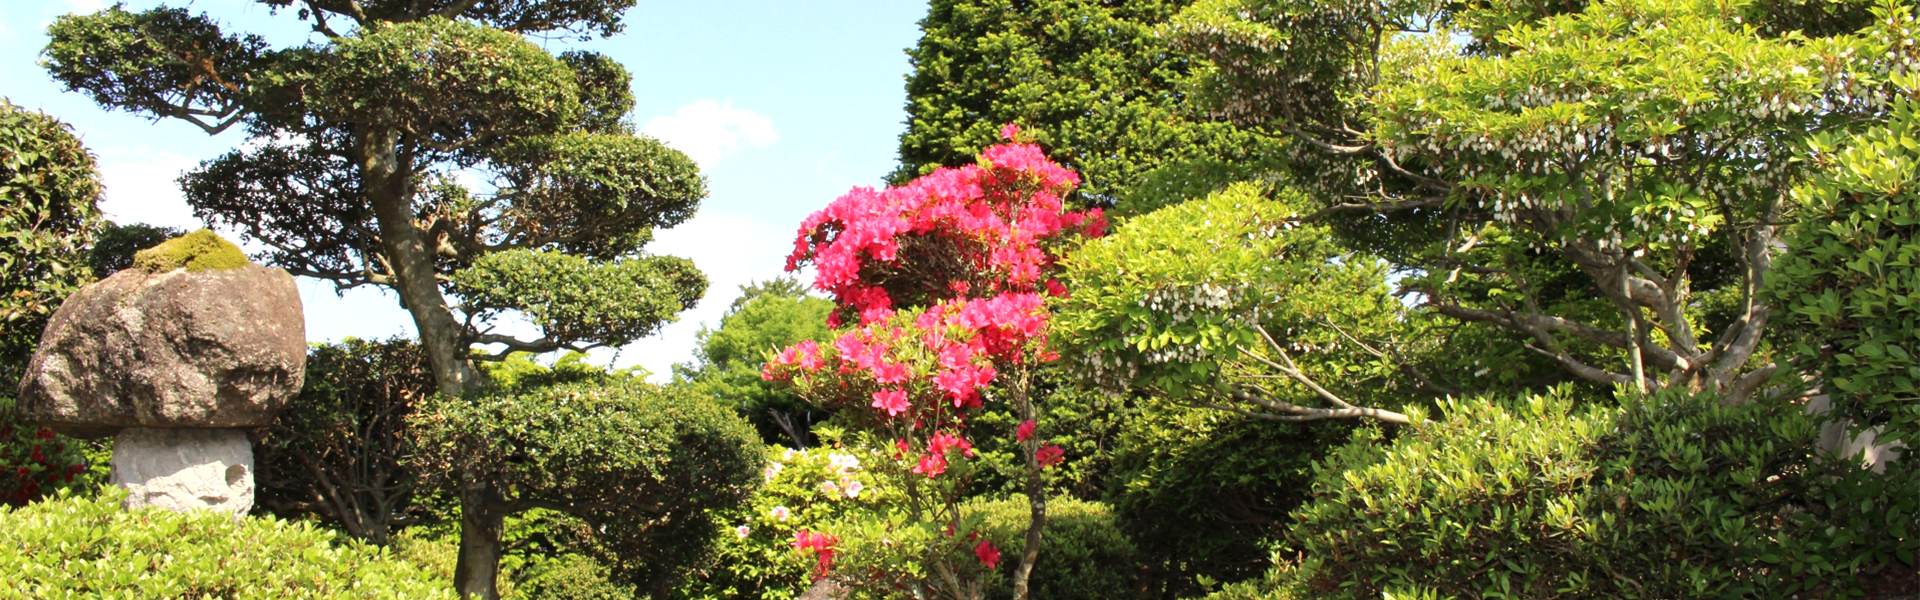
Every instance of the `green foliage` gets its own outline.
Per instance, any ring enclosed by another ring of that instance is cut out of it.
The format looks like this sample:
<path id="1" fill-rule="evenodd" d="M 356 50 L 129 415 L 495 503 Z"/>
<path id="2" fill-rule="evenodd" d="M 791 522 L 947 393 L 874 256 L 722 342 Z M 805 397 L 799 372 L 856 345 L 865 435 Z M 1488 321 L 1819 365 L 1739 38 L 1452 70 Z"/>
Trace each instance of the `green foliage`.
<path id="1" fill-rule="evenodd" d="M 97 205 L 102 190 L 94 160 L 68 126 L 40 113 L 27 111 L 0 99 L 0 272 L 6 275 L 0 278 L 0 501 L 17 506 L 72 483 L 79 477 L 83 486 L 89 481 L 87 443 L 18 423 L 14 409 L 14 383 L 19 380 L 48 320 L 68 295 L 94 278 L 85 263 L 86 251 L 101 223 Z"/>
<path id="2" fill-rule="evenodd" d="M 1440 421 L 1413 425 L 1389 446 L 1365 429 L 1321 466 L 1313 501 L 1299 510 L 1280 557 L 1287 559 L 1265 583 L 1275 597 L 1372 598 L 1387 590 L 1423 590 L 1443 596 L 1529 598 L 1662 598 L 1785 597 L 1821 586 L 1845 591 L 1860 570 L 1897 560 L 1910 563 L 1918 540 L 1909 535 L 1920 506 L 1913 469 L 1873 475 L 1854 460 L 1827 460 L 1814 450 L 1819 424 L 1797 403 L 1759 401 L 1725 408 L 1716 396 L 1665 392 L 1615 408 L 1577 404 L 1564 388 L 1552 394 L 1524 397 L 1516 402 L 1447 401 Z M 1245 597 L 1257 584 L 1221 596 Z"/>
<path id="3" fill-rule="evenodd" d="M 538 562 L 538 566 L 527 570 L 527 574 L 515 582 L 516 593 L 511 596 L 531 600 L 628 600 L 636 598 L 634 587 L 610 581 L 610 570 L 602 563 L 584 555 L 569 554 Z"/>
<path id="4" fill-rule="evenodd" d="M 1061 447 L 1065 453 L 1062 463 L 1042 471 L 1047 498 L 1068 495 L 1088 501 L 1104 498 L 1116 453 L 1125 449 L 1117 446 L 1125 428 L 1136 424 L 1134 419 L 1140 415 L 1134 403 L 1079 381 L 1080 374 L 1070 365 L 1053 362 L 1036 369 L 1033 390 L 1037 440 Z M 1016 432 L 1021 420 L 1014 407 L 995 402 L 988 405 L 968 423 L 968 436 L 976 451 L 977 478 L 973 485 L 980 496 L 993 497 L 1023 493 L 1028 468 Z"/>
<path id="5" fill-rule="evenodd" d="M 1821 375 L 1841 414 L 1869 425 L 1890 425 L 1893 434 L 1911 441 L 1920 429 L 1919 368 L 1914 365 L 1915 339 L 1920 336 L 1920 271 L 1915 268 L 1920 252 L 1920 150 L 1920 104 L 1908 97 L 1896 100 L 1889 123 L 1848 139 L 1824 139 L 1817 142 L 1824 169 L 1822 175 L 1794 192 L 1801 206 L 1800 220 L 1788 233 L 1788 252 L 1780 260 L 1776 277 L 1768 282 L 1783 325 L 1793 336 L 1793 347 L 1804 369 Z"/>
<path id="6" fill-rule="evenodd" d="M 0 579 L 8 583 L 0 598 L 113 598 L 362 599 L 452 598 L 446 582 L 373 546 L 336 540 L 331 533 L 308 524 L 253 518 L 236 520 L 228 515 L 205 512 L 178 513 L 161 509 L 124 510 L 124 492 L 115 490 L 93 497 L 61 496 L 18 509 L 0 508 L 0 548 Z"/>
<path id="7" fill-rule="evenodd" d="M 516 200 L 511 223 L 518 228 L 543 227 L 568 232 L 571 239 L 552 244 L 565 252 L 602 259 L 624 257 L 651 240 L 651 228 L 674 226 L 690 218 L 707 192 L 705 181 L 692 159 L 652 138 L 585 132 L 523 138 L 493 152 L 505 192 Z M 605 68 L 609 63 L 595 62 L 595 66 Z"/>
<path id="8" fill-rule="evenodd" d="M 1395 401 L 1394 388 L 1379 381 L 1398 378 L 1399 364 L 1348 336 L 1387 337 L 1399 326 L 1403 306 L 1387 292 L 1383 267 L 1364 256 L 1344 255 L 1321 226 L 1303 226 L 1292 220 L 1303 198 L 1288 191 L 1272 199 L 1246 184 L 1211 196 L 1124 221 L 1116 234 L 1087 243 L 1066 260 L 1071 295 L 1060 304 L 1056 325 L 1068 354 L 1097 382 L 1144 390 L 1165 398 L 1215 403 L 1246 391 L 1297 405 L 1313 403 L 1316 393 L 1297 380 L 1272 378 L 1279 363 L 1296 364 L 1308 378 L 1345 384 L 1334 389 L 1350 402 Z"/>
<path id="9" fill-rule="evenodd" d="M 250 263 L 238 247 L 222 238 L 210 229 L 201 229 L 135 253 L 132 266 L 154 274 L 183 268 L 190 271 L 238 269 Z"/>
<path id="10" fill-rule="evenodd" d="M 1343 423 L 1276 423 L 1212 409 L 1149 401 L 1138 403 L 1109 442 L 1112 463 L 1106 497 L 1120 523 L 1138 549 L 1139 585 L 1160 597 L 1193 597 L 1205 591 L 1212 582 L 1233 582 L 1255 577 L 1270 566 L 1271 544 L 1282 536 L 1291 512 L 1312 497 L 1313 466 L 1347 438 L 1354 426 Z"/>
<path id="11" fill-rule="evenodd" d="M 95 277 L 104 278 L 133 265 L 135 253 L 156 246 L 170 239 L 183 236 L 186 232 L 174 228 L 137 223 L 122 225 L 107 222 L 97 235 L 97 240 L 89 252 L 88 260 Z"/>
<path id="12" fill-rule="evenodd" d="M 1239 123 L 1285 130 L 1291 139 L 1288 181 L 1319 200 L 1305 219 L 1329 224 L 1345 244 L 1388 259 L 1429 316 L 1499 329 L 1480 365 L 1510 364 L 1524 350 L 1595 386 L 1704 388 L 1735 396 L 1751 392 L 1773 358 L 1763 318 L 1768 309 L 1754 292 L 1770 268 L 1767 255 L 1792 208 L 1784 193 L 1810 174 L 1803 149 L 1810 138 L 1880 119 L 1886 74 L 1913 62 L 1910 29 L 1894 18 L 1864 19 L 1866 2 L 1714 2 L 1670 0 L 1450 4 L 1420 0 L 1368 4 L 1282 0 L 1219 0 L 1195 4 L 1166 29 L 1179 46 L 1207 57 L 1194 86 L 1203 105 Z M 1706 296 L 1722 307 L 1735 295 L 1734 320 L 1704 313 Z M 1874 15 L 1902 9 L 1883 1 Z"/>
<path id="13" fill-rule="evenodd" d="M 588 51 L 566 51 L 558 56 L 573 70 L 582 106 L 580 129 L 591 132 L 631 132 L 631 124 L 624 120 L 633 107 L 635 99 L 632 93 L 632 75 L 606 55 Z"/>
<path id="14" fill-rule="evenodd" d="M 573 344 L 621 346 L 651 334 L 665 324 L 677 320 L 676 313 L 692 307 L 706 291 L 706 278 L 686 259 L 670 256 L 653 256 L 601 262 L 553 251 L 511 250 L 480 256 L 471 267 L 454 273 L 454 291 L 467 301 L 466 311 L 486 317 L 503 310 L 517 310 L 543 331 L 546 340 L 567 340 Z"/>
<path id="15" fill-rule="evenodd" d="M 297 102 L 299 111 L 328 122 L 356 123 L 414 131 L 424 142 L 447 144 L 546 133 L 577 121 L 581 107 L 571 69 L 562 61 L 518 35 L 466 21 L 431 17 L 417 21 L 375 27 L 316 52 L 296 49 L 285 56 L 287 63 L 263 72 L 259 94 L 276 100 Z"/>
<path id="16" fill-rule="evenodd" d="M 313 518 L 348 535 L 378 545 L 386 545 L 398 529 L 430 515 L 419 503 L 416 492 L 420 475 L 409 461 L 412 451 L 408 418 L 436 389 L 418 344 L 408 340 L 365 341 L 350 338 L 339 344 L 317 345 L 309 349 L 303 390 L 269 425 L 254 433 L 256 512 L 269 512 L 286 519 Z"/>
<path id="17" fill-rule="evenodd" d="M 703 328 L 696 335 L 695 363 L 675 366 L 675 377 L 685 381 L 692 389 L 732 405 L 753 424 L 768 444 L 783 443 L 803 447 L 812 443 L 806 431 L 812 424 L 825 421 L 831 413 L 819 410 L 786 387 L 765 381 L 760 375 L 768 354 L 806 339 L 826 343 L 833 333 L 825 321 L 834 308 L 833 302 L 808 295 L 802 285 L 790 277 L 746 285 L 716 329 Z"/>
<path id="18" fill-rule="evenodd" d="M 203 119 L 223 120 L 236 114 L 245 100 L 247 78 L 238 75 L 259 68 L 270 61 L 265 41 L 257 35 L 234 36 L 223 33 L 217 23 L 204 15 L 194 16 L 187 9 L 163 7 L 137 13 L 127 12 L 119 4 L 89 16 L 62 15 L 48 27 L 48 37 L 61 41 L 48 47 L 45 64 L 67 90 L 85 93 L 100 105 L 146 114 L 156 120 L 163 117 L 182 118 L 206 128 L 221 129 L 226 125 L 209 123 Z"/>
<path id="19" fill-rule="evenodd" d="M 666 589 L 685 566 L 703 558 L 719 528 L 706 511 L 732 506 L 749 497 L 764 462 L 756 436 L 745 422 L 711 400 L 671 388 L 655 387 L 636 380 L 609 380 L 513 390 L 469 398 L 436 397 L 410 417 L 419 443 L 417 465 L 449 486 L 486 485 L 502 496 L 491 501 L 509 514 L 538 506 L 568 513 L 588 523 L 597 551 L 614 558 L 615 581 L 651 590 Z"/>
<path id="20" fill-rule="evenodd" d="M 93 158 L 67 126 L 41 113 L 27 111 L 0 99 L 0 241 L 0 271 L 8 275 L 0 280 L 0 381 L 17 382 L 47 320 L 67 295 L 92 279 L 83 260 L 101 221 L 96 205 L 102 189 Z"/>
<path id="21" fill-rule="evenodd" d="M 907 130 L 901 137 L 901 167 L 892 176 L 897 184 L 941 166 L 957 167 L 973 162 L 976 152 L 995 141 L 1002 124 L 1016 123 L 1054 159 L 1082 174 L 1084 181 L 1077 194 L 1082 204 L 1118 205 L 1124 212 L 1141 212 L 1206 193 L 1231 181 L 1274 170 L 1275 139 L 1187 114 L 1177 83 L 1193 67 L 1191 58 L 1170 48 L 1153 30 L 1186 4 L 1188 0 L 1131 0 L 1113 3 L 1081 0 L 942 0 L 931 3 L 917 46 L 909 51 L 915 68 L 908 81 Z"/>
<path id="22" fill-rule="evenodd" d="M 1053 600 L 1115 600 L 1140 597 L 1133 584 L 1136 559 L 1133 545 L 1118 525 L 1111 509 L 1104 504 L 1069 498 L 1053 498 L 1047 502 L 1047 521 L 1038 561 L 1034 564 L 1032 597 Z M 975 502 L 967 508 L 982 518 L 981 534 L 1004 553 L 1000 570 L 1007 576 L 1002 585 L 989 590 L 987 595 L 994 598 L 1011 597 L 1011 587 L 1004 584 L 1019 561 L 1009 557 L 1018 557 L 1025 547 L 1025 537 L 1032 515 L 1027 497 L 1016 495 L 1005 499 Z"/>
<path id="23" fill-rule="evenodd" d="M 590 356 L 584 353 L 570 351 L 555 359 L 551 366 L 539 364 L 533 360 L 533 355 L 522 352 L 513 353 L 504 360 L 483 364 L 481 368 L 498 388 L 505 390 L 522 390 L 566 384 L 603 381 L 607 379 L 641 381 L 646 379 L 647 372 L 639 365 L 617 370 L 609 370 L 588 362 Z"/>
<path id="24" fill-rule="evenodd" d="M 879 453 L 862 449 L 827 447 L 800 450 L 768 446 L 768 466 L 762 473 L 764 483 L 745 504 L 712 512 L 714 520 L 728 529 L 720 535 L 714 555 L 704 564 L 694 569 L 670 598 L 702 599 L 753 598 L 768 600 L 788 600 L 798 596 L 810 586 L 817 563 L 816 558 L 799 554 L 792 545 L 799 530 L 820 531 L 844 529 L 847 523 L 870 520 L 901 501 L 900 494 L 862 466 L 888 459 Z"/>

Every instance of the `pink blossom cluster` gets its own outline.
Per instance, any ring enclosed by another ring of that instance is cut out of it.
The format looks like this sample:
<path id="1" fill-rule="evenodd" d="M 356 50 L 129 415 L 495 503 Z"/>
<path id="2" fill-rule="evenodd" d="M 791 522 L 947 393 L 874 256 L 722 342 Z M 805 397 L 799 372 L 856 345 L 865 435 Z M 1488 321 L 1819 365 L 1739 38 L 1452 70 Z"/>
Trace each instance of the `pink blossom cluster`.
<path id="1" fill-rule="evenodd" d="M 1064 210 L 1063 198 L 1080 182 L 1078 174 L 1048 159 L 1037 145 L 1005 142 L 985 149 L 976 164 L 960 168 L 940 168 L 903 186 L 877 190 L 858 186 L 803 221 L 786 266 L 790 272 L 810 263 L 817 267 L 816 288 L 832 295 L 845 311 L 858 315 L 863 324 L 890 317 L 899 302 L 928 302 L 969 294 L 989 296 L 1005 292 L 1065 291 L 1046 276 L 1056 258 L 1047 248 L 1064 234 L 1103 235 L 1106 224 L 1100 208 L 1084 212 Z M 944 249 L 944 258 L 964 267 L 965 273 L 920 274 L 904 268 L 903 249 L 910 246 Z M 917 291 L 927 298 L 895 298 L 899 291 Z M 1010 126 L 1002 135 L 1017 135 L 1018 128 Z"/>
<path id="2" fill-rule="evenodd" d="M 847 396 L 847 392 L 862 390 L 865 405 L 888 419 L 909 418 L 925 424 L 929 419 L 962 418 L 957 410 L 981 407 L 983 390 L 999 375 L 995 362 L 1052 361 L 1058 356 L 1046 348 L 1047 311 L 1038 294 L 1002 294 L 986 299 L 961 298 L 944 301 L 912 317 L 868 323 L 847 331 L 828 347 L 806 340 L 782 350 L 764 367 L 762 377 L 768 380 L 792 380 L 806 391 L 829 391 L 829 396 Z M 837 387 L 821 390 L 825 379 L 837 380 Z M 933 410 L 913 414 L 915 405 Z"/>
<path id="3" fill-rule="evenodd" d="M 927 453 L 921 457 L 911 472 L 918 474 L 923 474 L 929 478 L 934 478 L 945 472 L 948 462 L 948 451 L 957 451 L 967 458 L 973 458 L 975 454 L 971 443 L 965 439 L 948 432 L 938 432 L 929 440 Z"/>

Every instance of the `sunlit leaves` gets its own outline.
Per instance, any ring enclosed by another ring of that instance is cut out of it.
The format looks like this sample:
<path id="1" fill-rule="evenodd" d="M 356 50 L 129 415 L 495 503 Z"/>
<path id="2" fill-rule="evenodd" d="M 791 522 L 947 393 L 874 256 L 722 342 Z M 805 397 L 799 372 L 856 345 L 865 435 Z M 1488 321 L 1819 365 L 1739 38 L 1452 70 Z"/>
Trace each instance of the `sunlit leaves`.
<path id="1" fill-rule="evenodd" d="M 454 273 L 454 292 L 466 300 L 465 310 L 479 315 L 510 309 L 525 315 L 549 339 L 589 345 L 621 346 L 656 332 L 658 328 L 675 320 L 675 315 L 693 305 L 706 291 L 706 278 L 686 259 L 669 256 L 652 256 L 600 262 L 557 252 L 540 252 L 521 249 L 483 255 L 470 267 Z"/>

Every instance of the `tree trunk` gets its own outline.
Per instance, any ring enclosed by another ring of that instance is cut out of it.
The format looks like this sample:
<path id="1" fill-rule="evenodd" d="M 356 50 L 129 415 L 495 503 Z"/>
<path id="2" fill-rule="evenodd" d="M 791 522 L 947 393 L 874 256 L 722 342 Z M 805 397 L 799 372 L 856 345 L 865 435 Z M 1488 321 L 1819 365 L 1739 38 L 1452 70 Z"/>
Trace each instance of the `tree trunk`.
<path id="1" fill-rule="evenodd" d="M 1046 521 L 1046 501 L 1044 483 L 1036 453 L 1040 445 L 1040 438 L 1037 434 L 1022 443 L 1028 470 L 1025 492 L 1030 502 L 1031 518 L 1026 534 L 1022 555 L 1013 575 L 1013 600 L 1025 600 L 1030 597 L 1029 583 L 1032 570 L 1040 550 Z M 1023 368 L 1014 390 L 1017 409 L 1022 421 L 1035 420 L 1035 412 L 1030 397 L 1030 372 Z"/>
<path id="2" fill-rule="evenodd" d="M 473 366 L 464 327 L 454 318 L 439 287 L 432 248 L 414 221 L 414 185 L 411 160 L 397 150 L 400 136 L 395 130 L 363 128 L 358 131 L 358 156 L 364 184 L 379 227 L 381 248 L 387 262 L 392 287 L 412 317 L 440 393 L 458 396 L 486 385 Z M 469 482 L 473 487 L 462 493 L 461 544 L 454 580 L 455 590 L 462 598 L 498 599 L 496 586 L 503 516 L 488 509 L 488 501 L 495 492 L 490 485 Z"/>
<path id="3" fill-rule="evenodd" d="M 501 538 L 504 514 L 489 509 L 490 501 L 497 494 L 491 485 L 471 486 L 461 494 L 461 531 L 459 552 L 454 577 L 455 590 L 462 599 L 498 600 L 497 582 L 498 568 L 501 557 Z"/>
<path id="4" fill-rule="evenodd" d="M 403 305 L 411 314 L 440 392 L 451 395 L 460 395 L 484 385 L 473 366 L 461 323 L 455 320 L 440 290 L 431 247 L 414 221 L 412 167 L 396 151 L 398 132 L 377 130 L 361 134 L 359 158 L 366 190 L 379 227 L 382 249 L 391 269 L 392 287 L 399 295 Z"/>

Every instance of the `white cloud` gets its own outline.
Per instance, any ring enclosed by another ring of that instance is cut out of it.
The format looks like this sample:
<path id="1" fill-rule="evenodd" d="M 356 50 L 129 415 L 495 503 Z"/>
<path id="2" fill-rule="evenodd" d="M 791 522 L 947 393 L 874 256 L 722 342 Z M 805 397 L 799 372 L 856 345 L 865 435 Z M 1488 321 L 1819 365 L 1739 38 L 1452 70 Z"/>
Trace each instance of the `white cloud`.
<path id="1" fill-rule="evenodd" d="M 743 147 L 763 148 L 775 143 L 779 138 L 770 119 L 753 111 L 733 108 L 729 102 L 724 104 L 711 100 L 702 100 L 679 108 L 674 116 L 662 116 L 651 119 L 641 129 L 642 133 L 659 139 L 668 145 L 686 154 L 705 169 L 721 158 L 737 153 Z"/>
<path id="2" fill-rule="evenodd" d="M 109 219 L 121 224 L 144 223 L 193 230 L 205 226 L 194 217 L 176 182 L 177 178 L 186 170 L 196 165 L 196 161 L 171 152 L 115 147 L 101 151 L 99 167 L 106 190 L 100 207 Z"/>

